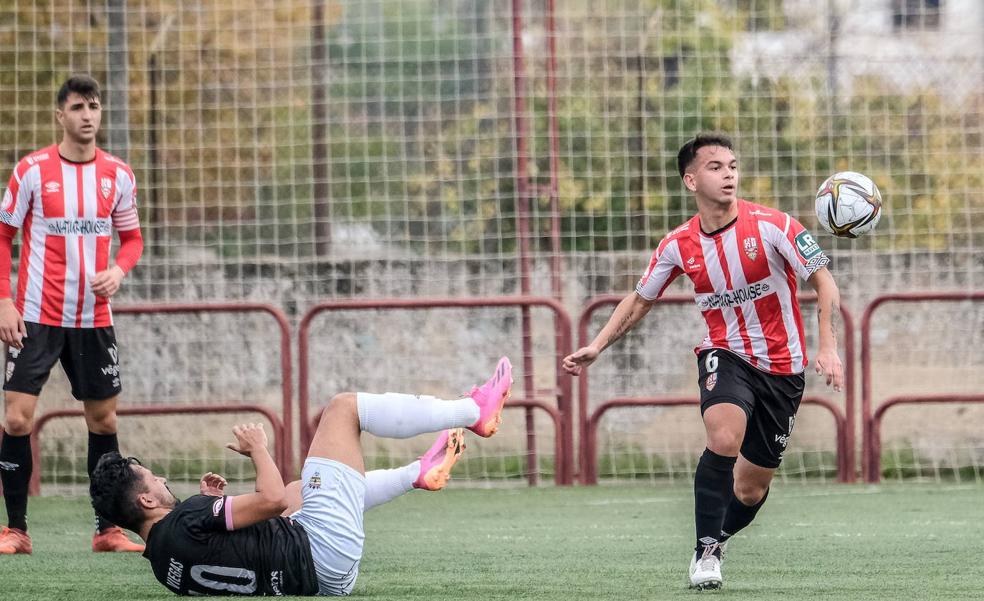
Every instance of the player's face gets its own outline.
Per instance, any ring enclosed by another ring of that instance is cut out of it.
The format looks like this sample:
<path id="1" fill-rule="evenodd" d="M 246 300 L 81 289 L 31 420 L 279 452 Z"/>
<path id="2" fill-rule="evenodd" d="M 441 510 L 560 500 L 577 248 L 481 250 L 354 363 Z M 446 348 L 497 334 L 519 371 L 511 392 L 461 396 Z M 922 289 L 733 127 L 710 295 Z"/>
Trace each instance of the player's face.
<path id="1" fill-rule="evenodd" d="M 145 488 L 161 507 L 173 508 L 179 501 L 168 487 L 166 478 L 154 475 L 149 469 L 139 465 L 136 465 L 132 468 L 137 471 L 143 481 Z"/>
<path id="2" fill-rule="evenodd" d="M 93 143 L 101 123 L 101 105 L 98 98 L 85 99 L 76 93 L 71 92 L 63 106 L 56 111 L 57 119 L 62 126 L 66 136 L 73 142 L 81 144 Z"/>
<path id="3" fill-rule="evenodd" d="M 684 176 L 684 181 L 688 188 L 699 197 L 717 204 L 730 204 L 736 201 L 739 176 L 737 160 L 732 151 L 727 148 L 719 146 L 706 146 L 698 149 L 696 156 Z"/>

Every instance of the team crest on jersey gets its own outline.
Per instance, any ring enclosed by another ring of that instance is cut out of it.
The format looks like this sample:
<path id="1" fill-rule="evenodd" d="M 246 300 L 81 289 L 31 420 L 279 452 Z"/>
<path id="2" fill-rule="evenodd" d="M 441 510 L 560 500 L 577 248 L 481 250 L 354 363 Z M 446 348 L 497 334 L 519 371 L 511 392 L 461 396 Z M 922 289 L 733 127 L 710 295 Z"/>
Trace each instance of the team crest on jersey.
<path id="1" fill-rule="evenodd" d="M 320 472 L 315 472 L 309 480 L 307 486 L 308 488 L 313 489 L 321 489 L 321 481 Z"/>
<path id="2" fill-rule="evenodd" d="M 100 190 L 102 195 L 104 199 L 108 199 L 112 190 L 113 182 L 112 178 L 106 177 L 102 177 L 100 181 Z"/>
<path id="3" fill-rule="evenodd" d="M 712 391 L 715 387 L 718 379 L 718 375 L 716 372 L 708 375 L 705 381 L 705 387 L 707 391 Z"/>
<path id="4" fill-rule="evenodd" d="M 751 261 L 755 261 L 758 255 L 758 251 L 757 238 L 753 237 L 749 237 L 744 239 L 743 243 L 744 251 L 746 255 Z"/>

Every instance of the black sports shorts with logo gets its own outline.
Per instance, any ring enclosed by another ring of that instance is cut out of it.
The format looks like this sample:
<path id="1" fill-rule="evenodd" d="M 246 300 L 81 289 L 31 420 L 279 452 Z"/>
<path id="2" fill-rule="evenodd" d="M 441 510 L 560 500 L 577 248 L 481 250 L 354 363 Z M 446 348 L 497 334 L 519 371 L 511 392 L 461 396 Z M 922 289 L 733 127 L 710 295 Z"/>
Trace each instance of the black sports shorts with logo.
<path id="1" fill-rule="evenodd" d="M 785 375 L 773 375 L 757 369 L 741 358 L 724 349 L 709 349 L 698 354 L 698 365 L 702 415 L 711 406 L 721 403 L 731 403 L 743 409 L 747 417 L 746 430 L 740 452 L 747 460 L 756 465 L 773 469 L 778 467 L 794 426 L 796 416 L 805 388 L 805 374 Z"/>
<path id="2" fill-rule="evenodd" d="M 39 395 L 55 363 L 60 361 L 71 384 L 72 394 L 77 400 L 104 400 L 121 393 L 121 386 L 116 339 L 113 327 L 89 328 L 68 328 L 27 322 L 26 327 L 28 335 L 23 341 L 24 349 L 7 348 L 4 390 Z"/>

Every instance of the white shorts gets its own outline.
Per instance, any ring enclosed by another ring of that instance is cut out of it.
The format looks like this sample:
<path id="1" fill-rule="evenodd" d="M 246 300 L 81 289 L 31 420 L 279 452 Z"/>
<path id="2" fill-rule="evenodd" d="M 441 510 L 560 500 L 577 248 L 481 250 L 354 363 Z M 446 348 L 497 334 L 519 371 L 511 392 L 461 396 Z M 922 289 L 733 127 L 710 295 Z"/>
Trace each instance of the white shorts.
<path id="1" fill-rule="evenodd" d="M 318 457 L 309 457 L 305 461 L 301 476 L 302 508 L 290 517 L 304 528 L 310 541 L 313 561 L 316 571 L 321 595 L 348 595 L 353 589 L 358 573 L 363 550 L 364 538 L 363 515 L 366 486 L 365 476 L 351 467 L 336 461 Z"/>

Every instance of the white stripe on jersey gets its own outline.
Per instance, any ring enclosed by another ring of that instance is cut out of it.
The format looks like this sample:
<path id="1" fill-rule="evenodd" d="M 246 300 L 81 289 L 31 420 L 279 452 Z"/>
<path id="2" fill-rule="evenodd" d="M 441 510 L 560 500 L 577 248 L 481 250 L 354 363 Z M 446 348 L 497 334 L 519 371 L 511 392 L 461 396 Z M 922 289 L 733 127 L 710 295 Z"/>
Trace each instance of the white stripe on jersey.
<path id="1" fill-rule="evenodd" d="M 64 237 L 65 251 L 65 269 L 63 306 L 61 307 L 62 327 L 74 327 L 77 314 L 78 294 L 78 282 L 73 280 L 71 276 L 79 271 L 80 260 L 77 236 L 66 233 Z M 61 164 L 63 181 L 64 209 L 66 220 L 75 220 L 78 216 L 78 207 L 79 195 L 76 167 L 62 162 Z M 86 186 L 83 178 L 83 191 Z"/>
<path id="2" fill-rule="evenodd" d="M 84 294 L 80 327 L 93 327 L 95 317 L 94 312 L 96 298 L 91 289 L 90 282 L 95 273 L 96 265 L 96 248 L 98 238 L 91 236 L 79 236 L 74 237 L 74 243 L 77 247 L 79 238 L 83 241 L 83 247 L 84 271 L 79 271 L 79 276 L 85 284 L 83 290 Z M 98 218 L 98 206 L 96 172 L 96 164 L 92 163 L 83 167 L 84 205 L 85 213 L 83 217 L 94 220 Z"/>
<path id="3" fill-rule="evenodd" d="M 700 235 L 700 240 L 706 272 L 714 290 L 728 290 L 723 269 L 720 263 L 716 246 L 714 240 Z M 725 321 L 727 333 L 727 342 L 730 349 L 742 356 L 746 354 L 743 342 L 742 342 L 736 313 L 732 307 L 723 306 L 720 308 Z"/>
<path id="4" fill-rule="evenodd" d="M 47 233 L 43 212 L 43 205 L 40 193 L 40 165 L 35 165 L 27 173 L 33 173 L 35 178 L 31 180 L 32 192 L 34 199 L 30 206 L 31 212 L 30 245 L 28 261 L 28 270 L 23 319 L 28 322 L 39 323 L 41 319 L 41 307 L 43 284 L 45 273 L 45 263 L 44 259 Z M 18 272 L 18 279 L 25 276 Z M 22 253 L 28 250 L 22 247 Z M 24 180 L 30 179 L 25 175 Z"/>
<path id="5" fill-rule="evenodd" d="M 742 305 L 742 312 L 745 322 L 747 334 L 750 340 L 753 355 L 758 361 L 758 367 L 765 370 L 771 369 L 768 346 L 764 332 L 760 322 L 754 302 Z M 722 243 L 728 263 L 733 290 L 745 289 L 748 285 L 743 269 L 740 256 L 736 228 L 729 228 L 722 237 Z"/>

